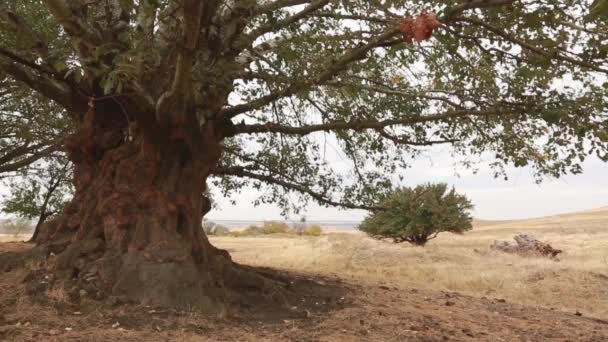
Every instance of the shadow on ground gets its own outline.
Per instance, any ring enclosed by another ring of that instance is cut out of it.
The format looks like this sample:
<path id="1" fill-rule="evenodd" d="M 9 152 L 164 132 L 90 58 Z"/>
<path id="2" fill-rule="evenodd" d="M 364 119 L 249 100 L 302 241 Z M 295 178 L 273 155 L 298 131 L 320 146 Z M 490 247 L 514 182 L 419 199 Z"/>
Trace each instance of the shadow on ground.
<path id="1" fill-rule="evenodd" d="M 0 340 L 13 341 L 281 341 L 546 341 L 608 341 L 608 322 L 583 316 L 576 313 L 567 313 L 514 304 L 498 298 L 476 298 L 456 293 L 355 283 L 351 280 L 265 268 L 254 269 L 286 287 L 281 291 L 282 301 L 276 301 L 277 293 L 259 293 L 258 306 L 244 306 L 234 303 L 225 318 L 208 318 L 193 311 L 142 306 L 109 301 L 94 301 L 84 295 L 78 304 L 73 303 L 59 289 L 45 292 L 46 301 L 34 301 L 24 293 L 24 278 L 37 267 L 44 267 L 33 255 L 30 245 L 17 243 L 0 244 L 0 269 L 3 273 L 0 277 Z"/>

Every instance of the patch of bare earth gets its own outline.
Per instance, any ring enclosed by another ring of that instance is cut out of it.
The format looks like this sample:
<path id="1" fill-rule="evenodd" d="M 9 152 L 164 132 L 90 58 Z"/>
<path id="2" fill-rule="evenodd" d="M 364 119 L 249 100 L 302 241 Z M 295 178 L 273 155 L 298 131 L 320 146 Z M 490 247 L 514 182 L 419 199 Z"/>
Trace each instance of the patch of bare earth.
<path id="1" fill-rule="evenodd" d="M 286 285 L 289 295 L 281 307 L 241 307 L 234 304 L 225 319 L 211 319 L 192 312 L 95 301 L 84 295 L 78 304 L 73 304 L 62 291 L 53 291 L 34 297 L 26 295 L 24 280 L 31 272 L 44 267 L 30 252 L 30 246 L 22 243 L 2 243 L 0 250 L 0 341 L 263 341 L 548 341 L 608 341 L 608 322 L 568 313 L 514 304 L 501 299 L 472 297 L 450 292 L 419 290 L 356 283 L 335 277 L 264 269 L 265 274 Z"/>

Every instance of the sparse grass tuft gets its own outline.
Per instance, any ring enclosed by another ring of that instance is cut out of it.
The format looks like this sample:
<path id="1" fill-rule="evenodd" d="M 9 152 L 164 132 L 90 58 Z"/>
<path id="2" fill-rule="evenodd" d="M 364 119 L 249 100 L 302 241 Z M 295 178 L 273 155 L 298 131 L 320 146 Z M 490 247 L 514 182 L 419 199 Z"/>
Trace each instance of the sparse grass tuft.
<path id="1" fill-rule="evenodd" d="M 315 224 L 304 229 L 303 234 L 303 235 L 312 236 L 319 236 L 322 234 L 322 230 L 323 231 L 321 226 Z"/>
<path id="2" fill-rule="evenodd" d="M 228 235 L 232 237 L 245 237 L 260 236 L 276 234 L 282 234 L 316 236 L 321 236 L 323 229 L 318 225 L 313 225 L 304 229 L 303 231 L 298 231 L 297 229 L 293 229 L 285 222 L 267 221 L 261 226 L 252 225 L 240 231 L 231 231 Z"/>

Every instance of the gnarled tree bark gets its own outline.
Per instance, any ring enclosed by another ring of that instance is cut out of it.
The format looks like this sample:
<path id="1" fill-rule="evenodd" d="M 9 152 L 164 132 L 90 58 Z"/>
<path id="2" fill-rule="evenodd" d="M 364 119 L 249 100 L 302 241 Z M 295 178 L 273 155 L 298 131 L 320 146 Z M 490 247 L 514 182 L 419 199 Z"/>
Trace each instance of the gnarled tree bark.
<path id="1" fill-rule="evenodd" d="M 222 314 L 225 310 L 227 283 L 238 271 L 227 253 L 211 246 L 201 227 L 202 216 L 210 209 L 208 200 L 202 196 L 206 186 L 205 182 L 220 158 L 221 150 L 214 123 L 210 122 L 200 130 L 198 124 L 181 126 L 165 130 L 167 135 L 152 137 L 129 126 L 119 106 L 111 105 L 96 105 L 80 118 L 77 131 L 66 140 L 66 148 L 75 168 L 74 174 L 75 196 L 62 216 L 46 224 L 37 237 L 37 242 L 57 255 L 56 270 L 57 278 L 80 288 L 90 288 L 97 293 L 117 296 L 148 305 L 191 307 L 215 314 Z"/>

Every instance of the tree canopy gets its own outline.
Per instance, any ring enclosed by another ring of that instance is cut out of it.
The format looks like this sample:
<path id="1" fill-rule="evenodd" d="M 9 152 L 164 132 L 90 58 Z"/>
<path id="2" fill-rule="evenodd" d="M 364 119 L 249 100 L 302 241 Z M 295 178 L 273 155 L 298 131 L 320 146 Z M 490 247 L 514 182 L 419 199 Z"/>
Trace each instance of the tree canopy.
<path id="1" fill-rule="evenodd" d="M 63 136 L 68 130 L 69 125 L 58 106 L 15 81 L 5 76 L 0 75 L 0 178 L 12 176 L 18 171 L 22 171 L 36 161 L 61 151 L 61 144 Z"/>
<path id="2" fill-rule="evenodd" d="M 374 238 L 383 239 L 392 239 L 395 243 L 408 242 L 415 245 L 423 246 L 430 240 L 434 239 L 440 232 L 448 232 L 460 234 L 472 229 L 472 219 L 471 212 L 473 206 L 466 196 L 456 193 L 455 188 L 449 189 L 446 183 L 434 184 L 429 183 L 411 188 L 400 188 L 391 193 L 382 203 L 383 210 L 377 210 L 368 215 L 358 228 Z"/>
<path id="3" fill-rule="evenodd" d="M 284 191 L 300 193 L 323 204 L 357 208 L 372 208 L 375 194 L 391 187 L 391 176 L 399 172 L 427 146 L 449 144 L 456 155 L 466 156 L 465 165 L 472 165 L 482 156 L 493 157 L 492 165 L 499 173 L 505 165 L 531 165 L 539 174 L 558 175 L 580 172 L 580 162 L 591 153 L 605 159 L 608 141 L 605 108 L 607 60 L 607 23 L 586 16 L 592 9 L 590 1 L 549 0 L 544 2 L 496 0 L 451 1 L 290 1 L 178 1 L 152 0 L 104 1 L 26 0 L 0 4 L 0 69 L 3 74 L 3 103 L 28 107 L 8 109 L 26 115 L 37 114 L 31 123 L 42 125 L 50 112 L 60 117 L 62 108 L 73 117 L 110 98 L 122 109 L 127 122 L 136 122 L 152 135 L 165 119 L 178 123 L 180 115 L 194 115 L 201 128 L 210 122 L 220 122 L 225 153 L 214 173 L 217 184 L 227 195 L 247 184 L 258 188 L 269 184 L 259 201 L 275 201 L 287 209 L 290 205 Z M 415 17 L 423 13 L 435 13 L 444 26 L 436 30 L 432 39 L 422 42 L 404 42 L 400 29 L 405 17 Z M 334 169 L 325 156 L 334 150 L 351 165 L 349 169 Z M 25 90 L 24 86 L 51 100 L 52 104 Z M 35 154 L 42 146 L 38 143 L 28 148 Z M 172 118 L 162 118 L 170 111 Z"/>
<path id="4" fill-rule="evenodd" d="M 594 0 L 591 9 L 590 16 L 593 17 L 600 17 L 604 19 L 608 19 L 608 1 L 604 0 Z"/>

